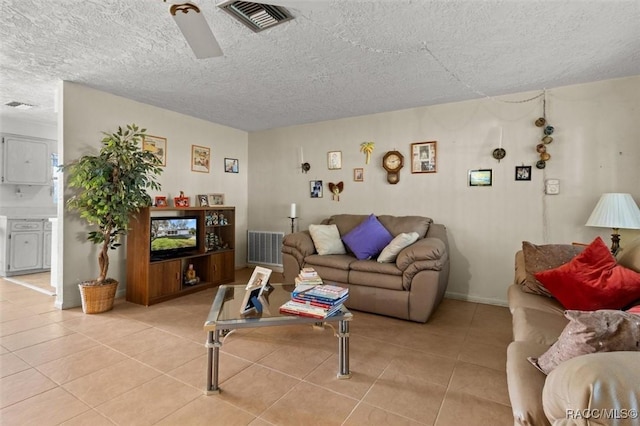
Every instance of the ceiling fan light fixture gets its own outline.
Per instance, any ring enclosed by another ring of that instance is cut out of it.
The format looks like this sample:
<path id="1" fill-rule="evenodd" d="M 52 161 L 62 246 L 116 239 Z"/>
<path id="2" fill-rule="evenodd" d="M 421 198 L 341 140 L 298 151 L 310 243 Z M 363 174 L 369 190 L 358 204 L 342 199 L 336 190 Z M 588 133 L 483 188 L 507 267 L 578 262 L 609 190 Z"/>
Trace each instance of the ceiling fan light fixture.
<path id="1" fill-rule="evenodd" d="M 189 3 L 175 4 L 170 7 L 170 12 L 172 17 L 175 21 L 194 53 L 197 59 L 201 59 L 222 56 L 223 53 L 206 20 L 200 10 L 196 5 Z"/>

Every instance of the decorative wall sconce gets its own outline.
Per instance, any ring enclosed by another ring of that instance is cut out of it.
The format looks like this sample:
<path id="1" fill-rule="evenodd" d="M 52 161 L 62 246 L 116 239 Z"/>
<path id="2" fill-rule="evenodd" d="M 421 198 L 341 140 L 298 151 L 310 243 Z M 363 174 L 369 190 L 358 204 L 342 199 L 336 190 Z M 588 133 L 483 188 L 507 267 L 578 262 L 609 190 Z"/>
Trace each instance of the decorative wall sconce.
<path id="1" fill-rule="evenodd" d="M 303 162 L 301 165 L 302 172 L 304 173 L 308 173 L 310 169 L 310 164 L 307 162 Z"/>

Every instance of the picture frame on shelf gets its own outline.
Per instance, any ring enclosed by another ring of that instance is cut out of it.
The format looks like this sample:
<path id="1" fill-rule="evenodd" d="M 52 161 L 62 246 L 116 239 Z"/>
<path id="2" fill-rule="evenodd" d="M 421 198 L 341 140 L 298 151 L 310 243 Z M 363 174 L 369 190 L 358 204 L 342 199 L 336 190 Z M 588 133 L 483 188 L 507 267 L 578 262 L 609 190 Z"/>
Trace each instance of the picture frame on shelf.
<path id="1" fill-rule="evenodd" d="M 437 141 L 430 141 L 428 142 L 419 142 L 411 144 L 411 173 L 437 173 Z"/>
<path id="2" fill-rule="evenodd" d="M 155 196 L 154 201 L 154 203 L 155 207 L 162 208 L 168 207 L 167 198 L 166 196 Z"/>
<path id="3" fill-rule="evenodd" d="M 364 180 L 364 168 L 354 168 L 353 171 L 353 180 L 356 182 L 363 182 Z"/>
<path id="4" fill-rule="evenodd" d="M 239 160 L 234 158 L 224 158 L 224 167 L 225 173 L 239 173 Z"/>
<path id="5" fill-rule="evenodd" d="M 469 170 L 468 175 L 468 185 L 471 186 L 484 186 L 482 187 L 492 186 L 492 169 L 478 169 L 476 170 Z"/>
<path id="6" fill-rule="evenodd" d="M 142 150 L 145 151 L 152 152 L 160 161 L 160 166 L 166 167 L 166 160 L 167 156 L 166 152 L 167 146 L 167 138 L 161 137 L 159 136 L 145 135 L 142 141 Z"/>
<path id="7" fill-rule="evenodd" d="M 213 194 L 208 194 L 208 206 L 210 207 L 219 205 L 223 205 L 225 204 L 224 200 L 225 198 L 224 194 L 220 193 L 215 193 Z"/>
<path id="8" fill-rule="evenodd" d="M 311 180 L 310 183 L 310 197 L 313 198 L 322 198 L 323 196 L 323 181 L 321 180 Z"/>
<path id="9" fill-rule="evenodd" d="M 197 145 L 191 145 L 191 170 L 195 172 L 209 173 L 210 169 L 210 149 L 211 148 Z"/>
<path id="10" fill-rule="evenodd" d="M 328 169 L 330 170 L 334 170 L 341 169 L 342 167 L 342 152 L 340 151 L 329 151 L 327 157 L 328 165 Z"/>
<path id="11" fill-rule="evenodd" d="M 531 172 L 532 168 L 531 166 L 527 166 L 521 165 L 523 166 L 516 166 L 515 169 L 515 181 L 531 181 Z"/>
<path id="12" fill-rule="evenodd" d="M 209 199 L 207 194 L 198 194 L 197 196 L 198 202 L 198 206 L 201 207 L 209 207 Z"/>

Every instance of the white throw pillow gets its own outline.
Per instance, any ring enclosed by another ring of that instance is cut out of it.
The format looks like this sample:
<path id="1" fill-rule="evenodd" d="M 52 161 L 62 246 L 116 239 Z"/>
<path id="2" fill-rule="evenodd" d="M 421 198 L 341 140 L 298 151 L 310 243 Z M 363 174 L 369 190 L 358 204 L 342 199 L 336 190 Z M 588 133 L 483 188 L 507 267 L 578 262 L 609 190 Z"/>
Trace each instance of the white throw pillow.
<path id="1" fill-rule="evenodd" d="M 336 254 L 345 254 L 346 252 L 345 248 L 340 236 L 337 226 L 334 224 L 332 225 L 310 225 L 309 230 L 317 252 L 321 255 Z"/>
<path id="2" fill-rule="evenodd" d="M 419 234 L 416 232 L 409 233 L 401 233 L 396 236 L 382 251 L 377 260 L 380 263 L 387 263 L 394 262 L 401 250 L 417 241 Z"/>

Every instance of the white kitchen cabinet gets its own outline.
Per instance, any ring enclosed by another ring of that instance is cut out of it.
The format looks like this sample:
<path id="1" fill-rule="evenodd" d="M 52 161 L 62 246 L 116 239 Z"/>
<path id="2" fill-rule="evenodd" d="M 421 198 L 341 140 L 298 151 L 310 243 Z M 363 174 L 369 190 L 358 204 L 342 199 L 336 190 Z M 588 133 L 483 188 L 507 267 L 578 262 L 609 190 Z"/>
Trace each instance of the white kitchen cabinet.
<path id="1" fill-rule="evenodd" d="M 2 168 L 0 176 L 0 183 L 6 184 L 23 185 L 50 185 L 52 172 L 49 148 L 50 141 L 43 139 L 7 134 L 2 134 Z"/>
<path id="2" fill-rule="evenodd" d="M 51 266 L 51 223 L 46 219 L 16 219 L 0 217 L 0 276 L 8 276 L 40 272 L 49 270 Z"/>

